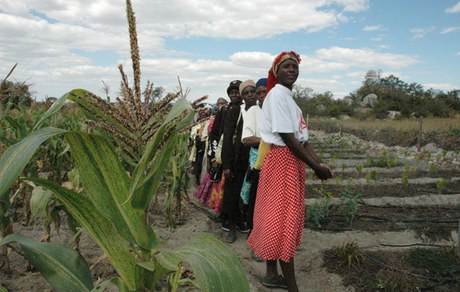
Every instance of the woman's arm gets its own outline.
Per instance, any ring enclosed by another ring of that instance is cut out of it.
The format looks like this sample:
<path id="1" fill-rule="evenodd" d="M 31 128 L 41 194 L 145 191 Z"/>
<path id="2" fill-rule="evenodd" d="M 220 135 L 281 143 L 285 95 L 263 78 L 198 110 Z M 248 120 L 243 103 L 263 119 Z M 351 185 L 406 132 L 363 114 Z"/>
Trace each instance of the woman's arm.
<path id="1" fill-rule="evenodd" d="M 308 143 L 307 142 L 307 146 L 301 144 L 295 137 L 294 133 L 279 133 L 284 142 L 289 149 L 300 159 L 305 162 L 308 166 L 314 170 L 317 177 L 322 180 L 325 180 L 332 177 L 332 173 L 330 169 L 327 165 L 323 164 L 321 160 Z"/>
<path id="2" fill-rule="evenodd" d="M 242 143 L 247 146 L 252 146 L 257 147 L 259 145 L 261 138 L 259 137 L 254 136 L 250 136 L 242 139 Z"/>

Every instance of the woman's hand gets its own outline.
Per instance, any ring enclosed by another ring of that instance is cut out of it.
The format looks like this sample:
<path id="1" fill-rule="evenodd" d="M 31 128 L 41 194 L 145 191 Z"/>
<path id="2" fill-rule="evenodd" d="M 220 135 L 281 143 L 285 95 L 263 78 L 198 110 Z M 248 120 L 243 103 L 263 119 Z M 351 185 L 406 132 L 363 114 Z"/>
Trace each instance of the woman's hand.
<path id="1" fill-rule="evenodd" d="M 333 175 L 332 167 L 329 165 L 324 163 L 320 163 L 320 167 L 321 166 L 325 167 L 329 169 L 331 173 L 331 179 Z"/>
<path id="2" fill-rule="evenodd" d="M 332 178 L 333 174 L 331 168 L 327 164 L 321 163 L 314 169 L 314 170 L 317 177 L 321 180 L 326 180 L 330 178 Z"/>

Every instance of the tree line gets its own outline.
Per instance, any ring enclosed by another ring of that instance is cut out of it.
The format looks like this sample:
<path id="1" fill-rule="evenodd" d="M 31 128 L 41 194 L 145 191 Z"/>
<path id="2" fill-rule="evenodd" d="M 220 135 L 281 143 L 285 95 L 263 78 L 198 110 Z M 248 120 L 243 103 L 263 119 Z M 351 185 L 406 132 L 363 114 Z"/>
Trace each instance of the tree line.
<path id="1" fill-rule="evenodd" d="M 296 86 L 294 90 L 295 98 L 297 102 L 303 111 L 313 116 L 335 117 L 338 118 L 344 115 L 364 119 L 370 117 L 379 118 L 377 119 L 387 118 L 390 112 L 395 112 L 397 116 L 402 118 L 419 117 L 441 117 L 445 118 L 454 116 L 460 113 L 460 90 L 453 90 L 446 92 L 440 90 L 432 89 L 425 90 L 421 84 L 415 83 L 407 83 L 393 75 L 382 78 L 376 74 L 369 73 L 374 71 L 369 71 L 366 76 L 360 88 L 341 99 L 334 99 L 332 93 L 328 91 L 321 93 L 315 93 L 312 89 Z"/>

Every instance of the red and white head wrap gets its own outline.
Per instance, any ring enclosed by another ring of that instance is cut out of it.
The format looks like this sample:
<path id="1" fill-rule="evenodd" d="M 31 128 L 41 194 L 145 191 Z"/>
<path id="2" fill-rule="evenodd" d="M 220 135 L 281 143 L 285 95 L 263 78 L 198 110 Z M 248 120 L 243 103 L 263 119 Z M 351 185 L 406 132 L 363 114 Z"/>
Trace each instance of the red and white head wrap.
<path id="1" fill-rule="evenodd" d="M 300 55 L 293 51 L 287 51 L 279 54 L 274 60 L 270 69 L 268 73 L 267 89 L 267 93 L 278 83 L 277 74 L 278 69 L 280 64 L 284 61 L 288 59 L 291 59 L 295 61 L 299 64 L 300 64 L 301 60 Z"/>

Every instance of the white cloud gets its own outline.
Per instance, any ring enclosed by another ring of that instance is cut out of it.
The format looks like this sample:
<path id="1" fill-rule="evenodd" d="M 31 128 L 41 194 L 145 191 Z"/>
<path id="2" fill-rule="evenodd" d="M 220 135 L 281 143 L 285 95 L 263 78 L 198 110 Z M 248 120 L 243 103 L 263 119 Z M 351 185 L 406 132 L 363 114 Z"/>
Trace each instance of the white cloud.
<path id="1" fill-rule="evenodd" d="M 385 37 L 385 35 L 379 35 L 372 37 L 371 40 L 377 42 L 378 42 L 382 41 Z"/>
<path id="2" fill-rule="evenodd" d="M 211 100 L 223 95 L 230 80 L 251 78 L 255 80 L 266 75 L 274 56 L 267 52 L 249 51 L 232 51 L 228 56 L 196 59 L 186 48 L 175 48 L 176 51 L 167 51 L 165 44 L 168 38 L 213 37 L 220 39 L 254 39 L 269 38 L 277 34 L 293 32 L 315 32 L 334 27 L 353 18 L 353 13 L 369 9 L 370 0 L 293 0 L 288 3 L 272 0 L 234 1 L 214 0 L 168 0 L 166 6 L 164 1 L 153 0 L 149 1 L 133 1 L 139 37 L 143 83 L 149 80 L 171 92 L 178 87 L 177 76 L 181 78 L 182 86 L 192 88 L 190 99 L 209 94 Z M 130 79 L 132 75 L 129 57 L 128 29 L 126 25 L 124 1 L 92 0 L 68 0 L 21 0 L 4 2 L 0 8 L 0 62 L 4 66 L 0 76 L 5 76 L 14 63 L 19 63 L 12 77 L 18 80 L 30 80 L 39 90 L 37 96 L 40 100 L 46 95 L 60 95 L 75 87 L 85 88 L 97 94 L 101 93 L 102 79 L 108 83 L 113 97 L 118 90 L 120 79 L 117 64 L 122 63 Z M 307 49 L 302 53 L 301 76 L 297 82 L 304 86 L 313 88 L 316 92 L 333 91 L 336 97 L 362 81 L 367 70 L 382 68 L 399 68 L 412 65 L 419 61 L 417 57 L 361 48 L 330 47 L 312 52 Z M 113 52 L 111 64 L 98 65 L 91 54 L 79 54 L 79 50 L 88 53 Z M 362 30 L 369 31 L 385 30 L 383 25 L 367 26 Z M 349 68 L 357 73 L 346 74 Z"/>
<path id="3" fill-rule="evenodd" d="M 426 35 L 427 34 L 433 31 L 435 28 L 433 25 L 432 27 L 426 28 L 414 28 L 410 29 L 410 31 L 413 35 L 413 39 L 420 39 L 425 37 Z"/>
<path id="4" fill-rule="evenodd" d="M 366 31 L 378 31 L 383 30 L 383 26 L 381 25 L 376 25 L 372 26 L 366 26 L 361 30 Z"/>
<path id="5" fill-rule="evenodd" d="M 441 34 L 445 34 L 453 32 L 460 31 L 460 26 L 455 26 L 457 27 L 448 27 L 442 30 L 441 33 Z"/>
<path id="6" fill-rule="evenodd" d="M 356 49 L 337 47 L 333 47 L 328 49 L 320 49 L 315 54 L 319 59 L 326 60 L 333 60 L 340 63 L 345 64 L 349 67 L 375 68 L 381 66 L 386 66 L 392 68 L 398 68 L 413 65 L 419 61 L 416 57 L 398 54 L 384 53 L 369 49 Z"/>
<path id="7" fill-rule="evenodd" d="M 312 32 L 336 25 L 347 20 L 345 13 L 359 12 L 369 8 L 369 0 L 315 0 L 311 1 L 297 0 L 282 2 L 270 0 L 236 1 L 212 0 L 168 0 L 167 5 L 161 0 L 133 2 L 133 7 L 136 14 L 138 31 L 141 35 L 148 32 L 157 36 L 178 38 L 193 36 L 203 36 L 241 39 L 254 38 L 263 38 L 286 32 L 304 30 Z M 83 26 L 90 29 L 104 30 L 108 33 L 125 32 L 125 1 L 92 0 L 46 1 L 22 0 L 19 4 L 10 0 L 2 11 L 9 14 L 28 16 L 30 10 L 34 10 L 62 24 Z M 332 9 L 331 4 L 335 4 L 334 8 L 338 7 L 342 10 Z"/>
<path id="8" fill-rule="evenodd" d="M 344 7 L 344 11 L 355 12 L 359 12 L 365 10 L 369 8 L 370 2 L 369 0 L 336 0 L 330 2 L 335 2 L 339 5 L 341 5 Z"/>
<path id="9" fill-rule="evenodd" d="M 446 9 L 445 11 L 448 13 L 456 13 L 460 12 L 460 0 L 459 2 L 455 4 L 455 5 L 451 7 Z"/>

